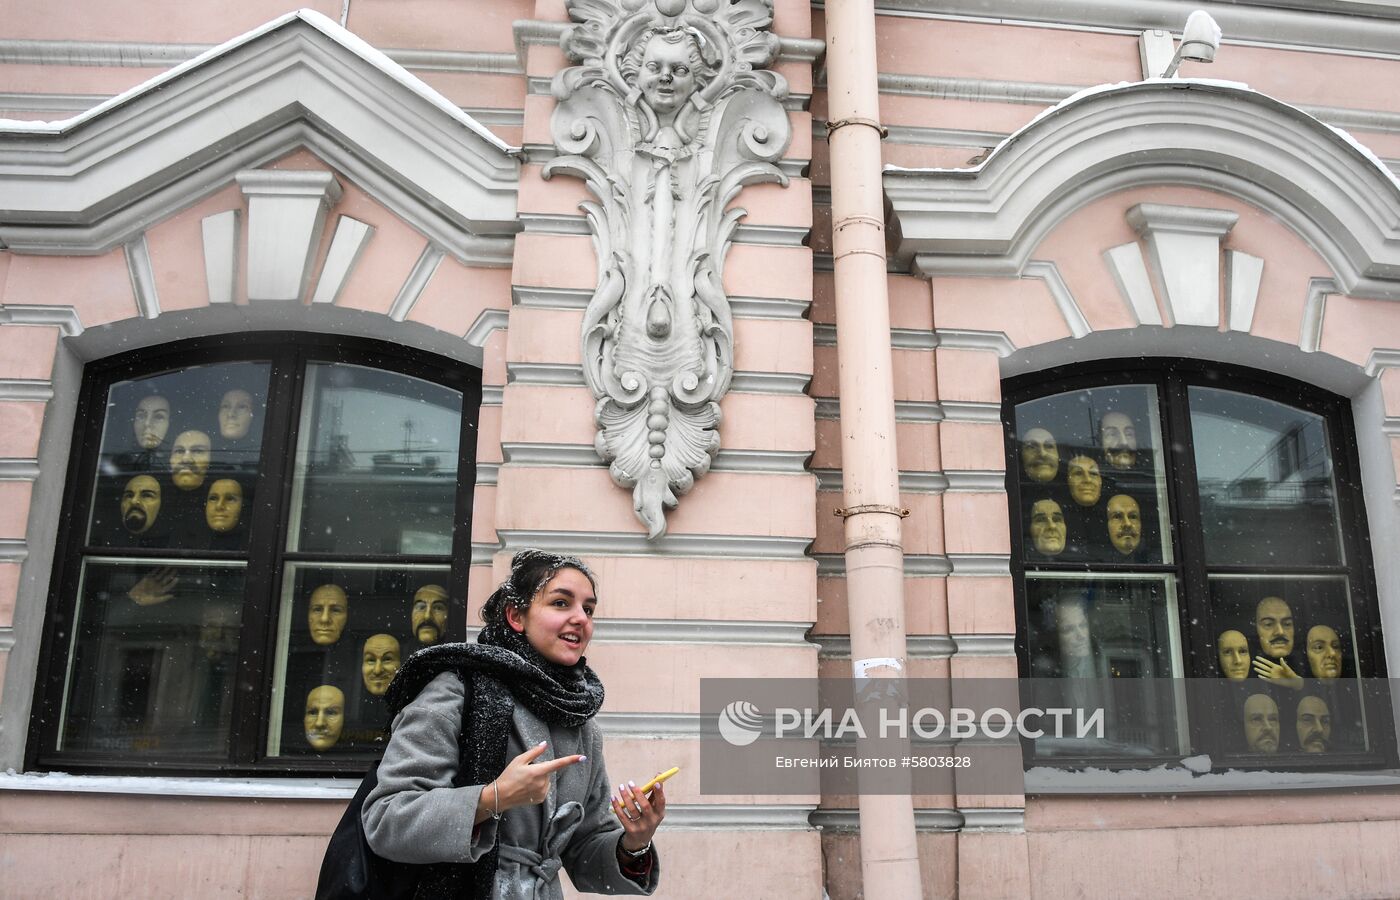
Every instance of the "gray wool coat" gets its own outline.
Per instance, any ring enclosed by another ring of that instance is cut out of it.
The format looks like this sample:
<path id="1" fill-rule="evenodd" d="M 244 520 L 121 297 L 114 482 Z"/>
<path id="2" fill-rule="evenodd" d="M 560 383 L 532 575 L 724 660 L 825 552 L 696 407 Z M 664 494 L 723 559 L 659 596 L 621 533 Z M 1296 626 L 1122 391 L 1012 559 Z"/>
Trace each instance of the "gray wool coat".
<path id="1" fill-rule="evenodd" d="M 465 688 L 454 672 L 441 673 L 394 719 L 391 738 L 378 771 L 378 784 L 365 801 L 361 819 L 370 848 L 385 858 L 405 863 L 474 862 L 490 850 L 499 833 L 501 847 L 493 895 L 502 900 L 563 900 L 563 889 L 556 875 L 562 865 L 576 888 L 584 892 L 649 895 L 657 888 L 660 860 L 653 850 L 652 869 L 643 885 L 621 873 L 615 850 L 623 831 L 610 809 L 611 786 L 603 764 L 601 732 L 591 719 L 580 728 L 550 727 L 517 702 L 506 752 L 508 760 L 543 741 L 549 742 L 541 761 L 581 753 L 589 759 L 554 773 L 551 790 L 544 803 L 509 809 L 498 822 L 488 818 L 472 840 L 473 823 L 484 785 L 453 787 Z"/>

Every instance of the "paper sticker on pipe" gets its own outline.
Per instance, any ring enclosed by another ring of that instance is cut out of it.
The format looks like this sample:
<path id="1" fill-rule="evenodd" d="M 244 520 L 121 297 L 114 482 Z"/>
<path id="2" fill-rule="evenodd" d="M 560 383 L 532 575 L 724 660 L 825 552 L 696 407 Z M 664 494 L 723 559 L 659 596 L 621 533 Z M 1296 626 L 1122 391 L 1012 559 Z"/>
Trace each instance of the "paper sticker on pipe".
<path id="1" fill-rule="evenodd" d="M 888 668 L 893 669 L 895 674 L 902 673 L 902 662 L 896 658 L 868 658 L 853 661 L 854 679 L 862 679 L 870 677 L 867 673 L 872 669 Z"/>

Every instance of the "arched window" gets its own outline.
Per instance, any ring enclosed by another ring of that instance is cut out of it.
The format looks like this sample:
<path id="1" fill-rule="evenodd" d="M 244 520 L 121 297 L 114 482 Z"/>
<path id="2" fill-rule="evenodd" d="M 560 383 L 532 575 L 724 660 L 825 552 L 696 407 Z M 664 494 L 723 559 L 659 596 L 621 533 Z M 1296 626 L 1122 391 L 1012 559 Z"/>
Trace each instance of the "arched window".
<path id="1" fill-rule="evenodd" d="M 382 695 L 400 660 L 422 645 L 463 636 L 480 372 L 444 359 L 368 341 L 275 334 L 202 340 L 130 353 L 89 366 L 85 373 L 31 731 L 30 766 L 78 772 L 328 772 L 358 768 L 385 736 Z"/>
<path id="2" fill-rule="evenodd" d="M 1181 361 L 1122 360 L 1022 376 L 1004 385 L 1020 670 L 1070 705 L 1104 709 L 1106 726 L 1101 736 L 1036 740 L 1031 753 L 1038 763 L 1155 763 L 1206 752 L 1216 764 L 1243 766 L 1380 764 L 1386 759 L 1378 738 L 1386 714 L 1368 700 L 1366 679 L 1384 678 L 1384 658 L 1351 418 L 1347 402 L 1306 385 L 1243 369 Z"/>

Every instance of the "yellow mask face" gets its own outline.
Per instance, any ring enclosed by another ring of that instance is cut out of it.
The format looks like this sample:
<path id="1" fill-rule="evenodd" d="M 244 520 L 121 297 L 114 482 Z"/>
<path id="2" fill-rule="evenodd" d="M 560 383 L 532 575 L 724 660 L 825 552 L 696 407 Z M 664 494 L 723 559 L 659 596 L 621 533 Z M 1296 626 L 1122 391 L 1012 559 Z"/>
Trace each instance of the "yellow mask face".
<path id="1" fill-rule="evenodd" d="M 311 690 L 307 696 L 304 717 L 304 730 L 307 741 L 316 750 L 323 751 L 331 748 L 337 743 L 343 730 L 345 701 L 343 692 L 339 688 L 329 685 L 323 685 Z"/>

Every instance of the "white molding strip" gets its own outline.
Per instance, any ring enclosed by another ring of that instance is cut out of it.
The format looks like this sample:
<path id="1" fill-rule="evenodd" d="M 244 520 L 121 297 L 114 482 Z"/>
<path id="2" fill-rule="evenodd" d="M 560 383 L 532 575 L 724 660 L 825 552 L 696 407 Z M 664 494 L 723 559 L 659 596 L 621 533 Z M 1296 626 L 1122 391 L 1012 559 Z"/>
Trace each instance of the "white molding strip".
<path id="1" fill-rule="evenodd" d="M 904 578 L 925 577 L 944 577 L 953 573 L 954 567 L 948 556 L 937 554 L 916 554 L 904 553 L 902 561 L 902 569 Z M 838 553 L 829 554 L 811 554 L 812 558 L 816 560 L 818 577 L 845 577 L 846 571 L 844 554 Z"/>
<path id="2" fill-rule="evenodd" d="M 19 538 L 0 538 L 0 563 L 17 563 L 22 562 L 28 557 L 29 553 L 26 540 Z"/>
<path id="3" fill-rule="evenodd" d="M 85 329 L 73 307 L 23 304 L 0 305 L 0 324 L 28 325 L 58 327 L 63 337 L 72 337 L 82 334 Z"/>
<path id="4" fill-rule="evenodd" d="M 312 303 L 334 303 L 363 251 L 376 231 L 375 227 L 346 215 L 340 215 L 312 297 Z"/>
<path id="5" fill-rule="evenodd" d="M 500 464 L 483 462 L 478 461 L 475 465 L 476 480 L 475 483 L 478 486 L 493 486 L 498 484 L 499 472 Z"/>
<path id="6" fill-rule="evenodd" d="M 666 812 L 667 830 L 769 831 L 811 831 L 810 817 L 815 808 L 814 804 L 795 804 L 791 805 L 769 804 L 667 804 Z"/>
<path id="7" fill-rule="evenodd" d="M 445 255 L 445 251 L 430 242 L 425 247 L 400 289 L 388 313 L 390 319 L 397 322 L 403 322 L 409 314 L 429 282 Z"/>
<path id="8" fill-rule="evenodd" d="M 16 640 L 15 632 L 13 626 L 0 626 L 0 652 L 8 652 L 15 646 Z"/>
<path id="9" fill-rule="evenodd" d="M 466 342 L 474 347 L 483 348 L 491 333 L 497 330 L 507 330 L 509 318 L 509 311 L 493 308 L 487 308 L 482 311 L 467 330 L 463 337 Z"/>
<path id="10" fill-rule="evenodd" d="M 157 318 L 161 311 L 146 236 L 143 234 L 122 246 L 135 299 L 140 315 L 148 320 Z"/>
<path id="11" fill-rule="evenodd" d="M 36 111 L 78 113 L 89 109 L 110 98 L 111 94 L 69 94 L 30 92 L 18 92 L 0 91 L 0 110 L 31 112 Z"/>
<path id="12" fill-rule="evenodd" d="M 1375 349 L 1370 354 L 1364 370 L 1366 375 L 1373 378 L 1378 376 L 1384 368 L 1400 367 L 1400 349 Z"/>
<path id="13" fill-rule="evenodd" d="M 730 390 L 735 392 L 786 395 L 804 395 L 812 377 L 809 373 L 735 371 L 731 377 Z M 509 383 L 538 385 L 581 386 L 585 384 L 582 368 L 579 364 L 534 362 L 510 362 L 507 367 Z"/>
<path id="14" fill-rule="evenodd" d="M 53 389 L 50 381 L 38 379 L 0 379 L 0 400 L 46 402 L 53 398 Z"/>
<path id="15" fill-rule="evenodd" d="M 950 635 L 956 646 L 956 655 L 971 657 L 1010 657 L 1015 655 L 1015 636 L 1010 634 L 956 634 Z"/>
<path id="16" fill-rule="evenodd" d="M 922 494 L 934 494 L 946 492 L 969 493 L 1005 493 L 1005 473 L 997 470 L 901 471 L 898 477 L 898 486 L 901 493 Z M 817 479 L 817 491 L 822 492 L 839 492 L 843 490 L 843 473 L 840 469 L 824 468 L 811 470 Z"/>
<path id="17" fill-rule="evenodd" d="M 483 406 L 501 406 L 503 402 L 503 386 L 499 385 L 490 385 L 484 384 L 482 387 L 481 402 Z"/>
<path id="18" fill-rule="evenodd" d="M 1090 86 L 943 76 L 933 76 L 897 73 L 879 73 L 878 86 L 881 93 L 935 98 L 1007 103 L 1021 105 L 1054 104 Z"/>
<path id="19" fill-rule="evenodd" d="M 11 481 L 33 481 L 40 475 L 40 468 L 37 459 L 13 458 L 0 458 L 0 480 Z"/>
<path id="20" fill-rule="evenodd" d="M 788 298 L 772 298 L 735 296 L 729 298 L 731 311 L 736 318 L 799 320 L 805 319 L 811 305 L 810 301 L 806 301 Z"/>
<path id="21" fill-rule="evenodd" d="M 529 308 L 562 309 L 581 310 L 586 308 L 593 293 L 587 289 L 565 288 L 558 288 L 512 285 L 512 304 Z"/>
<path id="22" fill-rule="evenodd" d="M 964 819 L 960 832 L 965 833 L 1022 833 L 1025 829 L 1025 814 L 1023 808 L 967 808 L 959 810 Z"/>
<path id="23" fill-rule="evenodd" d="M 914 820 L 916 831 L 926 833 L 945 833 L 960 831 L 965 820 L 962 813 L 955 809 L 947 808 L 925 808 L 914 810 Z M 859 812 L 855 809 L 817 809 L 810 815 L 812 826 L 821 830 L 839 833 L 858 833 L 860 829 L 859 824 Z"/>
<path id="24" fill-rule="evenodd" d="M 1089 334 L 1092 330 L 1054 262 L 1050 261 L 1028 261 L 1022 269 L 1022 278 L 1038 278 L 1044 281 L 1055 303 L 1074 338 L 1082 338 Z"/>
<path id="25" fill-rule="evenodd" d="M 593 444 L 573 444 L 534 442 L 509 442 L 501 444 L 504 463 L 514 466 L 605 468 L 606 464 L 598 456 Z M 713 460 L 709 470 L 717 472 L 809 475 L 806 465 L 811 453 L 804 451 L 751 450 L 722 448 Z"/>
<path id="26" fill-rule="evenodd" d="M 944 419 L 951 422 L 1001 424 L 1001 403 L 982 401 L 959 401 L 945 400 L 940 402 Z"/>
<path id="27" fill-rule="evenodd" d="M 644 533 L 568 532 L 546 530 L 498 529 L 502 551 L 511 553 L 531 546 L 549 551 L 589 556 L 664 556 L 706 558 L 711 557 L 789 561 L 804 561 L 810 559 L 806 554 L 811 538 L 761 535 L 682 534 L 671 533 L 649 541 Z"/>
<path id="28" fill-rule="evenodd" d="M 605 736 L 611 739 L 678 740 L 693 740 L 701 737 L 702 717 L 698 714 L 686 713 L 638 712 L 609 712 L 603 711 L 598 713 L 595 719 Z"/>
<path id="29" fill-rule="evenodd" d="M 206 282 L 211 304 L 229 304 L 233 302 L 238 270 L 240 210 L 227 210 L 207 217 L 201 220 L 202 242 Z"/>
<path id="30" fill-rule="evenodd" d="M 950 329 L 936 329 L 939 346 L 950 349 L 967 350 L 981 350 L 993 352 L 1004 359 L 1016 351 L 1016 347 L 1007 334 L 1003 332 Z"/>
<path id="31" fill-rule="evenodd" d="M 806 635 L 811 626 L 810 622 L 755 621 L 741 620 L 622 619 L 612 620 L 601 618 L 596 621 L 594 640 L 608 643 L 687 644 L 716 644 L 752 646 L 777 646 L 817 650 L 817 645 L 808 641 Z"/>
<path id="32" fill-rule="evenodd" d="M 948 635 L 906 635 L 906 647 L 909 658 L 926 659 L 948 659 L 957 652 L 957 643 Z M 824 659 L 847 659 L 851 657 L 850 635 L 837 635 L 815 634 L 808 639 L 820 646 L 819 656 Z"/>
<path id="33" fill-rule="evenodd" d="M 949 559 L 952 565 L 952 574 L 959 576 L 984 577 L 1001 577 L 1010 575 L 1009 554 L 969 554 L 949 554 Z"/>
<path id="34" fill-rule="evenodd" d="M 1299 346 L 1303 352 L 1317 352 L 1320 348 L 1322 337 L 1326 303 L 1326 299 L 1329 294 L 1338 293 L 1338 288 L 1334 280 L 1329 278 L 1312 278 L 1309 282 L 1300 329 Z"/>

